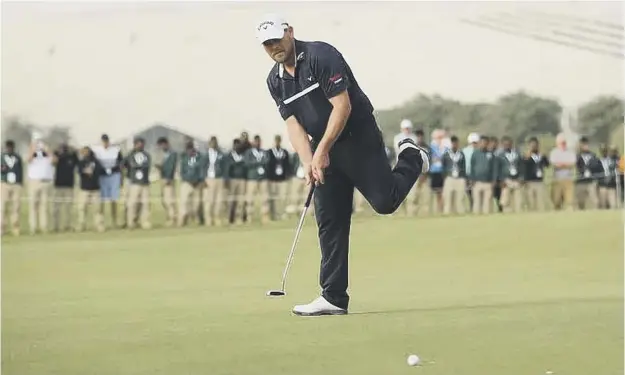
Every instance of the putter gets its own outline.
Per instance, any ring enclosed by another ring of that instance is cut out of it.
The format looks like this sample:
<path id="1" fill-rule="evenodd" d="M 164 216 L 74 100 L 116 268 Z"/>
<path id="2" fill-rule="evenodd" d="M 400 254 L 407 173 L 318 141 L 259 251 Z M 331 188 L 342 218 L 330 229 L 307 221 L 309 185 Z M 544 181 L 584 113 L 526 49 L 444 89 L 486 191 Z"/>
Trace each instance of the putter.
<path id="1" fill-rule="evenodd" d="M 296 231 L 294 239 L 286 264 L 282 277 L 282 285 L 280 290 L 271 290 L 266 293 L 267 296 L 282 296 L 286 295 L 285 289 L 287 276 L 289 270 L 292 263 L 293 257 L 304 222 L 306 215 L 312 199 L 315 188 L 315 184 L 313 182 L 304 205 L 298 225 Z"/>

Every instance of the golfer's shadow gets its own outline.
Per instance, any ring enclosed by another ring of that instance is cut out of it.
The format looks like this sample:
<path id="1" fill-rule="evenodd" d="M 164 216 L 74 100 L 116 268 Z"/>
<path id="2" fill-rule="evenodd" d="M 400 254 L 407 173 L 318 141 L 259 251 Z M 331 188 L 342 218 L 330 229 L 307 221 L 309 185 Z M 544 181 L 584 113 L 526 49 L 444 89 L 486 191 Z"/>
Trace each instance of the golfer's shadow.
<path id="1" fill-rule="evenodd" d="M 525 306 L 546 306 L 564 304 L 614 302 L 623 303 L 623 298 L 618 296 L 607 296 L 605 297 L 579 298 L 565 298 L 545 300 L 507 302 L 491 304 L 459 305 L 454 305 L 430 307 L 420 307 L 400 309 L 396 309 L 373 311 L 361 311 L 349 312 L 349 315 L 370 315 L 397 314 L 419 312 L 455 311 L 470 310 L 496 309 L 501 308 L 513 308 Z"/>

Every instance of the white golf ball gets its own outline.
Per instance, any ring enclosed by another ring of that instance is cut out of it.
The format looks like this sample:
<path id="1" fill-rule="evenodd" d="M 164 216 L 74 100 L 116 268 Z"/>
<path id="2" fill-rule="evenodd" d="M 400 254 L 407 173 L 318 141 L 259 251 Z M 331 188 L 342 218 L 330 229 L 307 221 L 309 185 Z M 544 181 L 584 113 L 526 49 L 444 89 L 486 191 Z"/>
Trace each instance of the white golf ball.
<path id="1" fill-rule="evenodd" d="M 407 359 L 407 362 L 409 366 L 415 366 L 419 364 L 420 360 L 418 356 L 413 354 L 411 355 L 409 355 Z"/>

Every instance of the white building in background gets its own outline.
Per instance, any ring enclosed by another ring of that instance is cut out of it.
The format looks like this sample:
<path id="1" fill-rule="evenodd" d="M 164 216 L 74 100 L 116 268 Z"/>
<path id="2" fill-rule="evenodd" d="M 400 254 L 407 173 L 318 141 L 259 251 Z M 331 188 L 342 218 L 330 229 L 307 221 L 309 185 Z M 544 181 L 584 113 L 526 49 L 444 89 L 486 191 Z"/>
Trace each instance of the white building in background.
<path id="1" fill-rule="evenodd" d="M 580 135 L 576 131 L 578 123 L 578 108 L 571 106 L 563 106 L 560 124 L 561 130 L 565 137 L 567 142 L 568 147 L 576 150 Z"/>

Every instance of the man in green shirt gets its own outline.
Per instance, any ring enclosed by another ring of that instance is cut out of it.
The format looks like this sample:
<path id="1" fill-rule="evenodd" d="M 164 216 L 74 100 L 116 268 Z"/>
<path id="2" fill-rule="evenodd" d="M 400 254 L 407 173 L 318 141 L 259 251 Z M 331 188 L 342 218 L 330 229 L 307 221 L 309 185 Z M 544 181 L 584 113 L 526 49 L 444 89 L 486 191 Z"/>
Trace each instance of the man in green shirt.
<path id="1" fill-rule="evenodd" d="M 181 154 L 180 161 L 180 176 L 181 180 L 178 225 L 182 226 L 186 223 L 188 215 L 198 213 L 201 201 L 203 188 L 205 184 L 206 174 L 204 156 L 194 146 L 193 142 L 187 142 L 185 152 Z"/>
<path id="2" fill-rule="evenodd" d="M 204 161 L 206 164 L 204 168 L 206 171 L 206 185 L 204 188 L 203 202 L 204 208 L 204 218 L 206 226 L 221 226 L 226 218 L 225 186 L 224 181 L 224 169 L 226 160 L 223 152 L 219 147 L 217 138 L 213 136 L 209 139 L 208 149 Z"/>
<path id="3" fill-rule="evenodd" d="M 261 148 L 261 139 L 259 135 L 253 137 L 252 147 L 245 152 L 244 159 L 247 170 L 246 197 L 246 212 L 247 222 L 251 223 L 255 216 L 256 206 L 258 206 L 261 216 L 261 223 L 266 224 L 269 220 L 269 202 L 267 172 L 269 158 L 266 150 Z"/>
<path id="4" fill-rule="evenodd" d="M 291 177 L 289 197 L 289 203 L 286 210 L 287 216 L 297 212 L 298 208 L 302 206 L 305 199 L 306 189 L 305 173 L 304 168 L 297 153 L 292 151 L 291 170 Z M 309 209 L 310 213 L 314 212 L 314 209 Z M 311 207 L 315 203 L 311 201 Z"/>
<path id="5" fill-rule="evenodd" d="M 466 181 L 466 159 L 462 149 L 460 149 L 458 136 L 451 136 L 451 148 L 444 153 L 442 158 L 444 179 L 443 192 L 443 196 L 444 206 L 443 211 L 444 215 L 448 215 L 452 213 L 461 214 L 465 214 L 464 200 L 467 182 Z"/>
<path id="6" fill-rule="evenodd" d="M 126 165 L 128 169 L 129 186 L 128 201 L 127 224 L 129 229 L 133 229 L 136 225 L 137 207 L 140 203 L 140 219 L 142 229 L 148 229 L 151 227 L 150 218 L 150 181 L 149 177 L 151 165 L 151 156 L 144 148 L 145 141 L 141 138 L 135 138 L 134 143 L 134 148 L 129 154 L 126 159 Z"/>
<path id="7" fill-rule="evenodd" d="M 504 212 L 520 212 L 522 209 L 522 178 L 523 174 L 521 170 L 523 164 L 521 154 L 513 146 L 513 142 L 511 138 L 506 136 L 502 138 L 502 149 L 497 157 L 499 170 L 498 174 L 502 188 L 500 203 Z"/>
<path id="8" fill-rule="evenodd" d="M 473 203 L 473 214 L 487 214 L 491 212 L 493 196 L 493 187 L 497 179 L 496 164 L 496 158 L 491 150 L 488 149 L 489 141 L 489 137 L 485 136 L 480 136 L 479 148 L 475 150 L 471 156 L 471 170 L 469 180 L 472 185 Z"/>
<path id="9" fill-rule="evenodd" d="M 19 229 L 20 210 L 21 194 L 23 182 L 23 162 L 21 157 L 15 151 L 15 142 L 8 139 L 5 143 L 5 148 L 2 153 L 1 164 L 1 179 L 2 201 L 2 234 L 5 234 L 5 227 L 9 217 L 8 213 L 10 212 L 10 223 L 12 234 L 16 236 L 19 235 L 20 227 Z"/>
<path id="10" fill-rule="evenodd" d="M 162 153 L 155 166 L 160 171 L 161 187 L 161 201 L 166 213 L 166 226 L 171 227 L 176 223 L 176 204 L 175 181 L 175 177 L 177 165 L 178 154 L 171 149 L 168 139 L 166 137 L 162 137 L 157 140 L 157 144 Z"/>
<path id="11" fill-rule="evenodd" d="M 247 167 L 244 160 L 243 149 L 244 145 L 241 139 L 234 139 L 232 149 L 225 157 L 224 168 L 224 174 L 225 184 L 228 190 L 228 212 L 234 208 L 233 220 L 235 225 L 241 225 L 243 222 L 243 218 L 245 202 L 245 194 L 247 174 Z"/>

